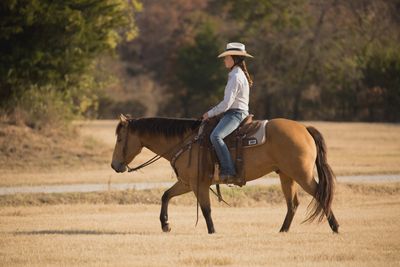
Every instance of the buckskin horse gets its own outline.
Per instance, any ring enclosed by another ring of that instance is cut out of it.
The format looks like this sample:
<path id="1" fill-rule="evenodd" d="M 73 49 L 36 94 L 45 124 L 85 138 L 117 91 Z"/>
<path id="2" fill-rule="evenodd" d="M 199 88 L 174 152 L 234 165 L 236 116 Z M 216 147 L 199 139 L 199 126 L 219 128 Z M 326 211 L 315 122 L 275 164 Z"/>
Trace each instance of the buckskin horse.
<path id="1" fill-rule="evenodd" d="M 321 133 L 313 127 L 307 127 L 295 121 L 284 119 L 272 119 L 265 125 L 266 139 L 262 145 L 244 149 L 243 154 L 245 181 L 250 181 L 261 177 L 275 170 L 279 175 L 282 189 L 287 205 L 287 212 L 280 232 L 287 232 L 289 229 L 299 203 L 297 193 L 296 184 L 300 185 L 305 191 L 313 197 L 310 214 L 305 221 L 312 221 L 317 218 L 320 222 L 325 215 L 333 232 L 338 233 L 339 225 L 331 209 L 335 182 L 335 176 L 327 162 L 325 141 Z M 151 118 L 131 118 L 121 115 L 116 130 L 117 141 L 113 153 L 111 167 L 117 172 L 121 173 L 129 169 L 128 165 L 141 151 L 144 146 L 158 155 L 136 168 L 138 169 L 148 165 L 162 157 L 171 162 L 176 154 L 182 147 L 186 140 L 191 140 L 197 133 L 202 121 L 198 119 L 172 118 L 155 117 Z M 176 161 L 174 165 L 176 173 L 179 173 L 177 182 L 163 194 L 160 215 L 161 227 L 164 232 L 169 232 L 171 229 L 168 222 L 168 203 L 171 198 L 193 191 L 199 204 L 207 225 L 208 233 L 211 234 L 215 232 L 211 212 L 209 188 L 214 183 L 212 179 L 199 176 L 201 166 L 187 163 L 188 161 L 197 162 L 200 154 L 196 152 L 201 149 L 199 143 L 191 142 L 191 153 L 183 153 Z M 315 179 L 314 170 L 315 164 L 318 172 L 318 183 Z"/>

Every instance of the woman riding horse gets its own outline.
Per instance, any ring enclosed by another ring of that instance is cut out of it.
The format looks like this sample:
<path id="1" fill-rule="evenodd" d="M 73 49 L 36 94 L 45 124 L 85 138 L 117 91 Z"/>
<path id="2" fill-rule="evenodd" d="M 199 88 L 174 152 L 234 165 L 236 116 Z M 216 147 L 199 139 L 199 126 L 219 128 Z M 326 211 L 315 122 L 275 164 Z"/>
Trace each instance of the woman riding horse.
<path id="1" fill-rule="evenodd" d="M 327 161 L 327 154 L 325 142 L 321 133 L 313 127 L 307 127 L 295 121 L 284 119 L 272 119 L 267 123 L 265 131 L 265 143 L 244 149 L 242 157 L 243 161 L 244 181 L 251 181 L 274 171 L 279 173 L 282 189 L 287 205 L 287 213 L 280 231 L 284 233 L 288 231 L 298 206 L 297 184 L 315 199 L 308 221 L 317 218 L 322 219 L 325 215 L 333 232 L 338 233 L 339 225 L 331 209 L 334 192 L 335 176 Z M 171 230 L 168 220 L 168 203 L 171 198 L 193 191 L 199 203 L 210 234 L 215 232 L 211 214 L 209 187 L 214 182 L 205 175 L 200 176 L 201 170 L 199 164 L 188 164 L 188 162 L 198 162 L 201 148 L 198 143 L 192 141 L 190 150 L 182 153 L 178 159 L 174 156 L 179 153 L 188 140 L 195 140 L 201 121 L 193 119 L 159 118 L 128 118 L 122 115 L 116 130 L 117 139 L 113 154 L 111 166 L 116 172 L 125 172 L 129 163 L 140 153 L 143 147 L 147 148 L 170 162 L 174 160 L 178 181 L 163 194 L 160 216 L 162 230 L 166 232 Z M 250 56 L 245 52 L 244 45 L 236 43 L 232 43 L 227 45 L 227 51 L 219 56 L 230 55 L 225 57 L 225 65 L 232 68 L 225 92 L 225 100 L 205 114 L 203 118 L 217 114 L 226 109 L 239 108 L 233 111 L 228 111 L 214 132 L 212 139 L 219 154 L 223 170 L 222 174 L 227 178 L 234 174 L 229 155 L 221 142 L 222 138 L 234 129 L 248 112 L 248 91 L 251 81 L 240 57 L 235 59 L 235 55 Z M 154 158 L 131 170 L 135 170 L 148 165 L 157 160 Z M 318 182 L 314 176 L 314 169 L 316 165 L 318 176 Z"/>
<path id="2" fill-rule="evenodd" d="M 227 44 L 225 52 L 221 53 L 218 57 L 223 57 L 226 68 L 230 69 L 228 81 L 224 93 L 224 99 L 217 105 L 203 115 L 203 121 L 225 112 L 223 116 L 212 132 L 210 138 L 220 163 L 220 172 L 219 176 L 221 181 L 225 183 L 235 183 L 236 173 L 237 175 L 233 161 L 226 144 L 223 139 L 235 130 L 246 117 L 249 113 L 249 89 L 253 83 L 247 70 L 244 58 L 252 56 L 245 51 L 245 44 L 235 42 Z"/>

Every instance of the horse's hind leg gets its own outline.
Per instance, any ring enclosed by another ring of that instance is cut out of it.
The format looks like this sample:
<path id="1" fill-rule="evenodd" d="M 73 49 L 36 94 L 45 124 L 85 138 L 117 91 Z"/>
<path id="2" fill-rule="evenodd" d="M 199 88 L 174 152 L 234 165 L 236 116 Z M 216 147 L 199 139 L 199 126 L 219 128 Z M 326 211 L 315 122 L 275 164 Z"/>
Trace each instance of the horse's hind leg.
<path id="1" fill-rule="evenodd" d="M 168 222 L 168 204 L 170 199 L 176 196 L 181 195 L 190 191 L 191 191 L 190 186 L 186 185 L 180 181 L 177 181 L 172 187 L 165 191 L 161 199 L 162 201 L 160 216 L 161 226 L 163 231 L 168 233 L 171 229 Z"/>
<path id="2" fill-rule="evenodd" d="M 280 232 L 287 232 L 289 229 L 294 216 L 296 211 L 299 204 L 298 198 L 297 196 L 296 185 L 293 179 L 282 173 L 279 174 L 280 177 L 282 189 L 283 192 L 286 200 L 287 206 L 287 213 L 284 221 L 282 226 L 280 230 Z"/>
<path id="3" fill-rule="evenodd" d="M 316 191 L 318 184 L 313 177 L 312 179 L 308 180 L 301 181 L 301 180 L 298 181 L 301 187 L 309 194 L 315 198 Z M 329 217 L 327 217 L 328 222 L 331 228 L 334 233 L 338 233 L 339 225 L 334 215 L 332 209 Z M 326 216 L 326 212 L 324 209 L 325 214 Z"/>

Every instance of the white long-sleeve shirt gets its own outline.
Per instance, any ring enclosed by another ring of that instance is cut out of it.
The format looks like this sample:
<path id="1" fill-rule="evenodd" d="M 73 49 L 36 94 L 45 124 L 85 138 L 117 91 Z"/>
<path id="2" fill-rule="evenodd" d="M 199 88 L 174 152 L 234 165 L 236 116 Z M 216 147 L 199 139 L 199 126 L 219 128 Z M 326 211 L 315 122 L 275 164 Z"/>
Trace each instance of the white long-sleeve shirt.
<path id="1" fill-rule="evenodd" d="M 239 109 L 248 111 L 249 109 L 248 105 L 249 101 L 249 85 L 246 77 L 243 71 L 239 66 L 235 66 L 229 73 L 228 77 L 228 81 L 224 93 L 224 99 L 217 105 L 210 109 L 207 113 L 209 117 L 213 117 L 218 115 L 230 109 Z"/>

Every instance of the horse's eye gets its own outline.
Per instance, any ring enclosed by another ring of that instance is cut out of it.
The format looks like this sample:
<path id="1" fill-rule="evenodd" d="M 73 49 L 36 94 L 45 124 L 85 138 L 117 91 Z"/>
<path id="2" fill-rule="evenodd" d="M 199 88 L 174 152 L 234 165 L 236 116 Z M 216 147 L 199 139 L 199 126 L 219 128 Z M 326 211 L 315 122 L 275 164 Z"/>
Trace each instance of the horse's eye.
<path id="1" fill-rule="evenodd" d="M 118 137 L 117 142 L 121 142 L 122 140 L 123 139 L 119 138 Z"/>

